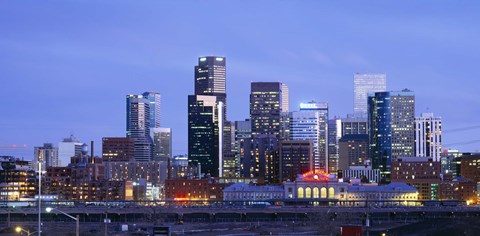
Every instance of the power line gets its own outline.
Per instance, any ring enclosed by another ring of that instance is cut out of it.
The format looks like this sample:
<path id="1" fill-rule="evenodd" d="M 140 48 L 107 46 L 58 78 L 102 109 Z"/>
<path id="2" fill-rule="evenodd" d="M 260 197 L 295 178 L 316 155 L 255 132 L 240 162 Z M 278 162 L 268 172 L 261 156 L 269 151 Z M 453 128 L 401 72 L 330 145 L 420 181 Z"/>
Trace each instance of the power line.
<path id="1" fill-rule="evenodd" d="M 480 129 L 480 125 L 474 125 L 476 126 L 463 127 L 461 128 L 451 129 L 443 131 L 443 133 L 450 133 L 455 132 L 466 131 L 471 130 Z"/>
<path id="2" fill-rule="evenodd" d="M 480 139 L 478 140 L 474 140 L 463 142 L 452 143 L 446 144 L 441 145 L 445 147 L 454 146 L 460 146 L 469 144 L 480 143 Z"/>

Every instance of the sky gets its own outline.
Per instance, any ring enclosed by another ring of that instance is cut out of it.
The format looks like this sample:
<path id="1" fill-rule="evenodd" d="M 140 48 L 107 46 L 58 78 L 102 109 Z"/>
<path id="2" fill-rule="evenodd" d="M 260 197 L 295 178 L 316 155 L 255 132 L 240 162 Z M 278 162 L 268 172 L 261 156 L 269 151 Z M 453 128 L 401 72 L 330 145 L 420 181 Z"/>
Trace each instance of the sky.
<path id="1" fill-rule="evenodd" d="M 212 1 L 105 0 L 101 1 L 45 0 L 2 0 L 0 6 L 0 155 L 13 155 L 32 160 L 34 147 L 47 142 L 57 143 L 72 134 L 84 142 L 96 141 L 96 154 L 101 155 L 101 137 L 125 137 L 126 119 L 125 95 L 152 91 L 162 94 L 162 126 L 173 128 L 173 151 L 174 155 L 187 153 L 187 95 L 193 94 L 194 67 L 199 57 L 209 55 L 225 56 L 227 60 L 228 120 L 242 120 L 249 117 L 249 99 L 250 81 L 277 81 L 287 83 L 290 91 L 290 110 L 298 110 L 299 103 L 313 100 L 329 103 L 330 117 L 344 117 L 353 111 L 353 74 L 374 72 L 387 73 L 387 90 L 397 91 L 408 87 L 416 94 L 416 114 L 431 112 L 443 118 L 443 147 L 463 151 L 480 151 L 480 100 L 479 96 L 480 66 L 480 1 L 270 1 Z M 4 147 L 14 145 L 26 148 L 10 149 Z"/>

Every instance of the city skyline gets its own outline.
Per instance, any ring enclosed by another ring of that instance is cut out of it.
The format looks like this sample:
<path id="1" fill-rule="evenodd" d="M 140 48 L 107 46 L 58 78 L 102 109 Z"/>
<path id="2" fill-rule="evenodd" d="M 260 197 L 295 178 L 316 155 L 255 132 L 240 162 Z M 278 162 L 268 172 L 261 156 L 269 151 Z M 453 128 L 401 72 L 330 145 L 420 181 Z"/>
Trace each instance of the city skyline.
<path id="1" fill-rule="evenodd" d="M 14 2 L 0 7 L 0 27 L 5 34 L 0 35 L 0 66 L 2 86 L 0 95 L 5 104 L 1 111 L 0 146 L 27 145 L 27 149 L 0 149 L 0 155 L 11 155 L 33 159 L 33 147 L 48 143 L 57 144 L 72 133 L 82 142 L 96 141 L 96 154 L 100 156 L 101 137 L 123 137 L 125 130 L 125 95 L 153 91 L 162 95 L 162 127 L 173 128 L 173 154 L 187 154 L 187 95 L 195 92 L 192 83 L 194 76 L 193 68 L 199 57 L 208 55 L 225 56 L 229 62 L 227 69 L 228 119 L 232 121 L 244 120 L 249 117 L 249 96 L 250 82 L 281 82 L 289 85 L 290 111 L 299 111 L 299 103 L 313 100 L 328 102 L 330 117 L 344 117 L 353 111 L 353 73 L 386 73 L 388 78 L 387 91 L 399 91 L 407 87 L 416 93 L 416 117 L 425 112 L 432 112 L 442 117 L 444 149 L 455 148 L 465 152 L 480 150 L 480 143 L 464 144 L 478 140 L 474 128 L 461 130 L 466 127 L 479 127 L 480 102 L 472 95 L 480 88 L 476 81 L 475 61 L 479 61 L 474 42 L 479 40 L 479 32 L 474 23 L 465 18 L 478 19 L 474 14 L 479 7 L 468 8 L 461 4 L 440 7 L 427 4 L 373 4 L 368 7 L 355 2 L 345 9 L 336 4 L 307 3 L 299 7 L 289 3 L 274 4 L 260 3 L 253 13 L 272 7 L 280 13 L 269 20 L 267 16 L 257 16 L 246 20 L 239 33 L 228 31 L 228 26 L 244 18 L 234 12 L 232 5 L 218 4 L 218 16 L 206 15 L 207 20 L 222 16 L 226 21 L 218 24 L 226 35 L 201 35 L 212 42 L 196 42 L 197 38 L 190 36 L 202 32 L 187 24 L 201 15 L 188 9 L 175 11 L 173 3 L 156 4 L 153 8 L 166 14 L 161 15 L 137 5 L 129 12 L 131 5 L 125 4 L 115 7 L 116 11 L 102 20 L 84 12 L 89 7 L 88 3 L 76 3 L 75 7 L 65 4 L 55 8 L 48 8 L 50 3 L 43 5 L 45 11 L 35 11 L 35 3 L 26 4 Z M 384 7 L 385 11 L 379 13 L 385 20 L 384 24 L 372 25 L 376 17 L 363 17 L 354 7 L 360 7 L 368 14 Z M 174 43 L 155 31 L 160 31 L 179 39 L 179 47 L 160 47 Z M 267 24 L 275 20 L 289 22 L 281 27 Z M 280 38 L 288 31 L 297 32 L 299 36 Z M 318 23 L 329 17 L 334 20 L 330 26 Z M 406 5 L 418 8 L 409 13 L 402 13 Z M 14 19 L 25 14 L 32 14 L 16 24 Z M 317 7 L 325 16 L 312 12 L 309 8 Z M 422 10 L 434 8 L 427 17 L 422 14 Z M 98 7 L 104 10 L 112 6 L 108 2 Z M 244 36 L 261 34 L 262 40 Z M 133 25 L 128 22 L 135 17 L 141 18 Z M 176 14 L 180 15 L 177 22 L 169 22 Z M 409 17 L 415 17 L 415 21 L 403 23 Z M 248 9 L 248 4 L 233 6 Z M 364 24 L 356 26 L 355 21 L 360 19 Z M 136 29 L 138 24 L 144 24 L 144 28 Z M 306 18 L 297 18 L 302 12 Z M 174 26 L 186 28 L 178 31 Z M 191 3 L 201 9 L 201 4 Z M 360 32 L 371 33 L 367 37 Z M 240 34 L 241 40 L 234 39 Z M 36 23 L 37 18 L 45 18 Z M 73 24 L 70 28 L 63 24 Z"/>

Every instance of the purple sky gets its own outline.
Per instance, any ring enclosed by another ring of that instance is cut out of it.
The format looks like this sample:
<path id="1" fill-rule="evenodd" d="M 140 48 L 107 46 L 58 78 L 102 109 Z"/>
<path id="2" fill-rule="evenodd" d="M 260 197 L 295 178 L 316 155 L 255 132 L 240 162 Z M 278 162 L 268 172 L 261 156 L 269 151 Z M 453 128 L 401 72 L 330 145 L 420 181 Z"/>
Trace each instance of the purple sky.
<path id="1" fill-rule="evenodd" d="M 443 117 L 445 147 L 469 151 L 480 150 L 479 134 L 480 128 L 479 70 L 480 54 L 480 4 L 476 1 L 370 1 L 341 1 L 180 1 L 66 1 L 28 1 L 6 0 L 0 2 L 0 146 L 27 144 L 27 149 L 0 149 L 0 155 L 13 155 L 30 159 L 33 155 L 33 147 L 48 142 L 57 143 L 72 133 L 84 142 L 95 141 L 97 147 L 101 147 L 101 136 L 125 136 L 125 95 L 157 90 L 162 94 L 162 126 L 173 128 L 174 154 L 187 153 L 187 95 L 193 93 L 193 68 L 199 56 L 208 55 L 227 56 L 227 88 L 230 120 L 240 120 L 248 117 L 250 81 L 282 81 L 290 86 L 291 110 L 296 110 L 299 102 L 313 100 L 329 102 L 331 116 L 344 116 L 353 111 L 353 73 L 358 72 L 386 72 L 388 90 L 410 89 L 416 92 L 416 114 L 427 111 Z"/>

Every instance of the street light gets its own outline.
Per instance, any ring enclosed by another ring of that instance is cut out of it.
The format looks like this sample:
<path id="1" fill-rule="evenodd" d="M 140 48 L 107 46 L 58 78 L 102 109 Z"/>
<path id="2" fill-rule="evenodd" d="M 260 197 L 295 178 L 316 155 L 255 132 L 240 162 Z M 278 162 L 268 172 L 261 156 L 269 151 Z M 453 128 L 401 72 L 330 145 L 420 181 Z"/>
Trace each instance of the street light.
<path id="1" fill-rule="evenodd" d="M 47 207 L 46 210 L 47 213 L 49 213 L 53 211 L 54 210 L 59 212 L 72 219 L 76 221 L 76 236 L 77 236 L 81 235 L 79 233 L 79 216 L 77 213 L 77 217 L 75 217 L 67 213 L 55 208 L 49 207 Z"/>
<path id="2" fill-rule="evenodd" d="M 28 230 L 26 230 L 22 228 L 19 226 L 18 225 L 15 229 L 16 232 L 19 233 L 25 232 L 27 235 L 27 236 L 34 235 L 32 234 L 37 233 L 37 231 L 33 232 L 31 232 Z"/>

